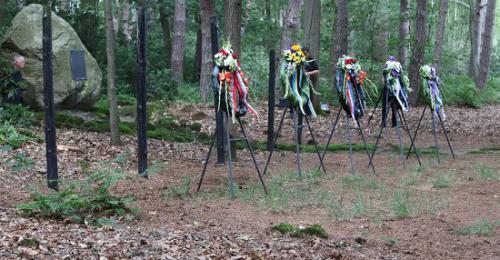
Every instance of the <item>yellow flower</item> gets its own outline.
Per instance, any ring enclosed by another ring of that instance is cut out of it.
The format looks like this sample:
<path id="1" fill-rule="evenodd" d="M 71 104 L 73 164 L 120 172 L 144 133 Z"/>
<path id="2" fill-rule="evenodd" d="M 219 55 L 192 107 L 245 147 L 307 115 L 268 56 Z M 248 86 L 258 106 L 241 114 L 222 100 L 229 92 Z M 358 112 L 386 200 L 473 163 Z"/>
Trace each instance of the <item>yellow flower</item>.
<path id="1" fill-rule="evenodd" d="M 293 45 L 292 44 L 291 48 L 293 51 L 297 51 L 301 50 L 301 46 L 297 44 Z"/>

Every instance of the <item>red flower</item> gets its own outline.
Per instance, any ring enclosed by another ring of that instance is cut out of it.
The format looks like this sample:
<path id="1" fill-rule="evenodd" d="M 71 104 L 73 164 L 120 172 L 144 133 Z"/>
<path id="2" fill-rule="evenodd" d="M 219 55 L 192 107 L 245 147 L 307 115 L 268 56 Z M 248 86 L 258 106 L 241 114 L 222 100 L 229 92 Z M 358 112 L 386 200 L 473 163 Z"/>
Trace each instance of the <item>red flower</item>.
<path id="1" fill-rule="evenodd" d="M 235 60 L 236 59 L 238 58 L 237 54 L 234 54 L 233 52 L 232 56 Z"/>
<path id="2" fill-rule="evenodd" d="M 225 56 L 229 55 L 228 54 L 227 51 L 223 50 L 225 49 L 220 49 L 219 52 L 220 53 Z"/>

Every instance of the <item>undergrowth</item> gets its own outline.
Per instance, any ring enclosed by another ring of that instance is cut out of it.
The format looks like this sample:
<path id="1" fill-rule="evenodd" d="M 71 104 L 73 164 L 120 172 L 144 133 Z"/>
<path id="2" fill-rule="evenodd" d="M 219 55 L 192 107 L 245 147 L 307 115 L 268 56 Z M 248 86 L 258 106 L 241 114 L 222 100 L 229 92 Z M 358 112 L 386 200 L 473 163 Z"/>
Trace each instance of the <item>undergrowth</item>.
<path id="1" fill-rule="evenodd" d="M 306 227 L 295 227 L 291 224 L 287 223 L 281 223 L 277 225 L 274 225 L 271 229 L 279 232 L 282 234 L 288 234 L 292 237 L 303 237 L 307 235 L 316 236 L 322 238 L 328 238 L 328 235 L 324 228 L 319 224 L 314 224 L 310 226 Z"/>
<path id="2" fill-rule="evenodd" d="M 60 192 L 52 191 L 46 193 L 36 190 L 32 193 L 30 202 L 23 203 L 17 206 L 18 211 L 23 215 L 33 217 L 77 222 L 78 223 L 88 223 L 97 225 L 101 225 L 110 221 L 112 217 L 119 217 L 132 218 L 137 209 L 131 208 L 127 206 L 133 201 L 132 197 L 126 196 L 123 197 L 112 194 L 112 190 L 123 177 L 125 156 L 120 156 L 116 159 L 106 163 L 101 169 L 91 172 L 84 180 L 78 181 L 60 181 Z"/>

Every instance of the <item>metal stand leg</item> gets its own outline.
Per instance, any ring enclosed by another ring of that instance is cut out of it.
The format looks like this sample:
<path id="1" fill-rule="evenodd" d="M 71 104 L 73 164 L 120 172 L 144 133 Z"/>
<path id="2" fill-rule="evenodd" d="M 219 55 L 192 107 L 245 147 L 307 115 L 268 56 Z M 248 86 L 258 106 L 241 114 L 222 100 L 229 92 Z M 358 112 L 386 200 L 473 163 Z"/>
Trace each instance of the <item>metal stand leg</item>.
<path id="1" fill-rule="evenodd" d="M 246 143 L 249 150 L 254 164 L 259 178 L 262 185 L 265 193 L 267 194 L 267 190 L 263 179 L 259 167 L 258 169 L 258 164 L 257 164 L 253 149 L 251 147 L 250 143 L 248 139 L 242 123 L 240 118 L 238 117 L 237 119 L 241 129 Z"/>
<path id="2" fill-rule="evenodd" d="M 296 150 L 297 168 L 297 172 L 299 179 L 302 179 L 301 169 L 300 152 L 299 136 L 298 123 L 298 118 L 295 111 L 293 111 L 292 114 L 292 118 L 295 132 L 296 146 Z"/>
<path id="3" fill-rule="evenodd" d="M 201 188 L 202 183 L 204 178 L 209 161 L 211 153 L 213 149 L 214 144 L 216 139 L 216 133 L 214 133 L 212 139 L 209 149 L 203 169 L 197 188 L 197 191 L 195 192 L 199 192 Z"/>
<path id="4" fill-rule="evenodd" d="M 325 174 L 326 174 L 326 170 L 324 165 L 323 163 L 323 159 L 319 151 L 319 148 L 315 139 L 312 128 L 310 124 L 309 120 L 307 116 L 305 116 L 305 119 L 309 130 L 311 135 L 312 140 L 315 146 L 316 152 L 318 156 L 320 161 L 320 165 L 322 168 Z"/>
<path id="5" fill-rule="evenodd" d="M 434 114 L 436 112 L 432 111 L 431 112 L 432 120 L 433 132 L 435 144 L 436 156 L 438 163 L 439 165 L 440 163 L 439 150 L 437 138 L 436 133 L 435 121 Z"/>
<path id="6" fill-rule="evenodd" d="M 439 113 L 437 113 L 439 119 L 441 123 L 442 128 L 447 141 L 449 147 L 453 157 L 454 160 L 455 158 L 454 152 L 451 145 L 451 144 L 449 140 L 448 135 L 445 128 L 444 123 Z"/>
<path id="7" fill-rule="evenodd" d="M 325 156 L 334 133 L 339 120 L 340 115 L 342 111 L 342 108 L 340 108 L 338 113 L 337 113 L 335 121 L 333 125 L 333 127 L 331 131 L 327 142 L 324 148 L 324 150 L 321 157 L 322 157 L 322 160 L 324 160 Z"/>
<path id="8" fill-rule="evenodd" d="M 384 128 L 385 128 L 384 124 L 386 123 L 382 122 L 378 136 L 376 140 L 375 146 L 373 151 L 370 157 L 369 164 L 369 166 L 373 165 L 373 159 L 377 149 L 379 141 L 381 137 Z M 385 118 L 386 118 L 390 109 L 386 109 L 385 114 Z"/>
<path id="9" fill-rule="evenodd" d="M 264 177 L 266 173 L 272 156 L 274 151 L 274 147 L 276 146 L 277 140 L 283 124 L 288 108 L 288 106 L 286 106 L 283 111 L 283 114 L 280 120 L 279 126 L 278 127 L 277 132 L 274 139 L 273 140 L 273 148 L 270 152 L 268 157 L 266 163 L 263 173 L 263 175 Z"/>
<path id="10" fill-rule="evenodd" d="M 235 198 L 234 181 L 233 171 L 232 166 L 231 143 L 230 130 L 230 123 L 231 125 L 230 119 L 228 114 L 226 112 L 226 133 L 227 147 L 228 167 L 228 178 L 230 194 L 230 198 L 233 199 Z"/>
<path id="11" fill-rule="evenodd" d="M 354 175 L 355 175 L 354 167 L 353 163 L 352 154 L 352 141 L 351 130 L 350 121 L 350 117 L 347 117 L 346 120 L 346 125 L 348 133 L 349 151 L 349 158 L 351 170 L 351 174 Z"/>
<path id="12" fill-rule="evenodd" d="M 359 120 L 356 120 L 357 126 L 359 130 L 365 148 L 366 154 L 367 152 L 368 159 L 370 159 L 370 156 L 366 141 L 365 137 L 364 136 L 363 131 L 359 122 Z M 372 168 L 374 174 L 376 174 L 376 172 L 375 168 L 373 164 L 371 164 L 371 168 Z"/>
<path id="13" fill-rule="evenodd" d="M 367 125 L 368 129 L 370 127 L 370 123 L 374 116 L 374 114 L 376 110 L 382 99 L 382 95 L 383 97 L 382 93 L 380 96 L 379 94 L 379 98 L 375 106 L 374 107 L 374 108 L 370 117 L 368 120 Z"/>
<path id="14" fill-rule="evenodd" d="M 400 160 L 402 163 L 404 168 L 406 168 L 405 163 L 405 159 L 403 157 L 403 146 L 401 132 L 401 128 L 400 130 L 401 125 L 398 119 L 396 117 L 396 130 L 398 135 L 400 151 Z M 394 109 L 395 109 L 394 105 L 393 108 Z"/>
<path id="15" fill-rule="evenodd" d="M 414 136 L 412 137 L 410 129 L 409 131 L 409 126 L 403 112 L 400 109 L 399 112 L 399 116 L 404 125 L 406 126 L 407 132 L 410 138 L 411 146 L 410 144 L 410 149 L 413 147 L 417 160 L 420 166 L 422 166 L 418 153 L 417 148 L 416 150 L 415 140 L 416 136 Z M 408 154 L 407 157 L 408 159 Z"/>
<path id="16" fill-rule="evenodd" d="M 413 141 L 412 139 L 410 147 L 407 153 L 406 159 L 408 159 L 411 151 L 412 151 L 412 148 L 414 148 L 418 132 L 423 118 L 426 110 L 427 106 L 426 107 L 425 105 L 423 110 L 419 121 L 417 127 L 413 136 Z M 415 149 L 416 151 L 416 146 Z M 405 123 L 406 125 L 406 122 Z M 418 157 L 418 154 L 417 155 Z"/>

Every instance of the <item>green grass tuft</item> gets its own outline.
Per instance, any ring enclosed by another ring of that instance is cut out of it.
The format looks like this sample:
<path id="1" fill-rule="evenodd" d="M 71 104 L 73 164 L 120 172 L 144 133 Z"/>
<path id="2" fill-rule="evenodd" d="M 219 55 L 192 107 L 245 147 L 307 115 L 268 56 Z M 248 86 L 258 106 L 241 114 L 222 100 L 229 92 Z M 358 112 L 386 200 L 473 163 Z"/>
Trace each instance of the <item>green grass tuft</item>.
<path id="1" fill-rule="evenodd" d="M 281 223 L 279 224 L 274 226 L 270 229 L 280 232 L 282 234 L 290 234 L 291 237 L 303 237 L 307 235 L 320 237 L 321 238 L 328 238 L 328 235 L 325 230 L 322 226 L 318 224 L 314 224 L 310 226 L 303 228 L 298 228 L 288 223 Z"/>

